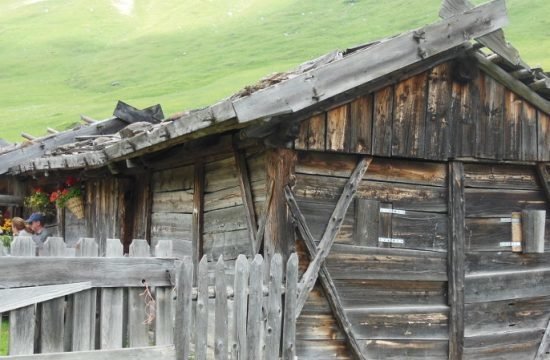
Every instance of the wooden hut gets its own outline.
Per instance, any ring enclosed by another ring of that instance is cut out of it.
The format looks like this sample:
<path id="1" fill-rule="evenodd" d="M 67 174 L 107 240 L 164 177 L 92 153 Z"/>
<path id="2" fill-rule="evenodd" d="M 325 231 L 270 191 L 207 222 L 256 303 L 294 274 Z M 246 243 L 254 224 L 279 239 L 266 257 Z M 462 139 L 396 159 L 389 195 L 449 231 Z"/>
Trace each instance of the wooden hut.
<path id="1" fill-rule="evenodd" d="M 475 8 L 467 2 L 447 0 L 443 5 L 439 22 L 390 38 L 325 55 L 287 73 L 271 76 L 212 106 L 175 115 L 158 122 L 152 112 L 130 109 L 107 121 L 140 121 L 140 125 L 120 132 L 118 127 L 109 129 L 110 140 L 102 143 L 61 133 L 0 156 L 0 171 L 5 178 L 25 184 L 54 183 L 71 173 L 84 181 L 85 217 L 79 220 L 66 211 L 58 215 L 58 231 L 69 243 L 82 236 L 95 237 L 104 251 L 106 238 L 122 238 L 126 247 L 134 239 L 147 239 L 152 245 L 162 239 L 176 240 L 178 254 L 191 255 L 196 262 L 205 254 L 212 260 L 223 254 L 231 274 L 231 262 L 239 254 L 299 254 L 302 273 L 301 289 L 311 290 L 298 300 L 301 309 L 297 331 L 297 354 L 304 359 L 528 359 L 547 349 L 545 332 L 550 316 L 550 244 L 550 221 L 540 215 L 550 202 L 550 80 L 542 70 L 529 68 L 505 40 L 500 28 L 506 24 L 504 1 L 498 0 Z"/>

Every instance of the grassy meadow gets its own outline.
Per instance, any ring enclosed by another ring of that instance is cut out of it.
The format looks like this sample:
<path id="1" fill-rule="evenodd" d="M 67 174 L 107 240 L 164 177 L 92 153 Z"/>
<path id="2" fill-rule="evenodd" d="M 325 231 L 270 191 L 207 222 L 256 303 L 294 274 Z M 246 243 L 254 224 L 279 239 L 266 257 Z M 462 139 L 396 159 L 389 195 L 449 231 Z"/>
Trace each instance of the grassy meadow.
<path id="1" fill-rule="evenodd" d="M 210 104 L 271 73 L 289 69 L 300 63 L 335 49 L 341 49 L 399 33 L 437 20 L 440 0 L 192 0 L 139 1 L 127 0 L 87 1 L 83 0 L 0 0 L 0 108 L 0 138 L 18 142 L 22 131 L 35 135 L 43 135 L 47 126 L 62 130 L 79 121 L 79 113 L 101 119 L 110 116 L 118 98 L 140 108 L 160 102 L 166 114 Z M 508 0 L 510 24 L 505 30 L 508 38 L 520 51 L 524 59 L 533 66 L 540 65 L 550 70 L 550 20 L 545 15 L 550 13 L 550 0 Z"/>

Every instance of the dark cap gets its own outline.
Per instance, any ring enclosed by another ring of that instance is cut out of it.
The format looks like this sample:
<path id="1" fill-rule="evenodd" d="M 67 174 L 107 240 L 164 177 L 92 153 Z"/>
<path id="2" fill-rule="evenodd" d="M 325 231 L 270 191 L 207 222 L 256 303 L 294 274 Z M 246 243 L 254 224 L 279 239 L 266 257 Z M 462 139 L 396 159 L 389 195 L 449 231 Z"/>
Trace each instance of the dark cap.
<path id="1" fill-rule="evenodd" d="M 26 220 L 26 223 L 31 223 L 35 221 L 40 221 L 38 222 L 44 223 L 44 218 L 43 214 L 39 213 L 32 213 L 30 217 Z"/>

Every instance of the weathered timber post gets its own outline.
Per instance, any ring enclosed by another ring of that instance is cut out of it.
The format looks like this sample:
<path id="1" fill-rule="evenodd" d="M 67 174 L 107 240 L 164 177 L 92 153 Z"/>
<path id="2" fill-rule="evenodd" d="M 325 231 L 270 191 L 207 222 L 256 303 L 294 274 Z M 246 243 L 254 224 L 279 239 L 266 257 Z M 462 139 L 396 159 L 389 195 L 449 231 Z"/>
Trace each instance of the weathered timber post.
<path id="1" fill-rule="evenodd" d="M 265 229 L 264 248 L 264 260 L 268 267 L 274 254 L 279 253 L 283 256 L 283 264 L 286 264 L 289 254 L 294 251 L 294 230 L 291 215 L 286 205 L 286 200 L 284 190 L 285 186 L 292 183 L 294 178 L 294 170 L 296 159 L 296 154 L 292 149 L 276 149 L 268 150 L 266 157 L 266 168 L 267 178 L 266 184 L 270 184 L 273 180 L 273 188 L 271 198 L 270 206 L 267 212 Z M 269 274 L 269 270 L 265 273 Z"/>
<path id="2" fill-rule="evenodd" d="M 524 244 L 524 253 L 544 253 L 544 238 L 546 210 L 522 210 L 522 237 Z"/>
<path id="3" fill-rule="evenodd" d="M 449 225 L 448 268 L 448 304 L 450 308 L 449 315 L 449 360 L 456 360 L 462 359 L 464 343 L 464 287 L 465 269 L 464 265 L 465 257 L 465 209 L 464 186 L 464 168 L 462 163 L 458 162 L 449 162 L 449 169 L 448 199 Z"/>

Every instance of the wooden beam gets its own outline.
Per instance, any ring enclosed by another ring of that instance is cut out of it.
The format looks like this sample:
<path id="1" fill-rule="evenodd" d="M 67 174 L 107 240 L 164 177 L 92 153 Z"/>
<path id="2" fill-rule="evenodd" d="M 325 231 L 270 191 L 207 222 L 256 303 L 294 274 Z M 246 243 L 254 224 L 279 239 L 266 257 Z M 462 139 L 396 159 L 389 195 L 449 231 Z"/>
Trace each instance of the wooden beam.
<path id="1" fill-rule="evenodd" d="M 503 0 L 497 0 L 467 11 L 458 15 L 386 40 L 362 50 L 357 51 L 343 58 L 285 81 L 275 86 L 264 89 L 233 101 L 233 105 L 240 123 L 289 113 L 293 113 L 365 84 L 398 70 L 458 46 L 471 39 L 493 32 L 507 24 L 506 8 Z"/>
<path id="2" fill-rule="evenodd" d="M 450 308 L 449 317 L 449 360 L 462 360 L 464 344 L 464 293 L 465 271 L 465 209 L 464 186 L 464 168 L 462 162 L 449 162 L 449 193 L 448 197 L 449 201 L 449 234 L 448 257 L 448 304 Z"/>
<path id="3" fill-rule="evenodd" d="M 164 119 L 164 115 L 161 106 L 157 104 L 147 108 L 140 110 L 122 101 L 118 101 L 118 102 L 113 113 L 113 115 L 122 120 L 128 123 L 140 122 L 159 123 Z"/>
<path id="4" fill-rule="evenodd" d="M 539 95 L 522 82 L 516 79 L 510 74 L 500 67 L 489 60 L 481 53 L 474 52 L 473 55 L 478 62 L 479 67 L 489 75 L 495 79 L 500 83 L 519 95 L 545 113 L 550 115 L 550 102 Z"/>
<path id="5" fill-rule="evenodd" d="M 36 137 L 27 133 L 23 132 L 21 133 L 21 137 L 30 141 L 32 141 L 36 139 Z"/>
<path id="6" fill-rule="evenodd" d="M 328 302 L 335 317 L 338 323 L 348 340 L 348 344 L 353 352 L 356 359 L 366 359 L 366 353 L 363 352 L 358 342 L 353 333 L 353 328 L 351 323 L 347 317 L 338 292 L 335 286 L 331 276 L 324 263 L 320 267 L 319 279 L 327 297 Z M 317 254 L 316 240 L 311 233 L 304 216 L 299 207 L 292 191 L 288 185 L 285 189 L 286 200 L 293 217 L 295 226 L 297 227 L 305 243 L 311 258 L 315 258 Z M 301 309 L 296 309 L 296 318 L 300 317 Z"/>
<path id="7" fill-rule="evenodd" d="M 542 360 L 546 358 L 546 353 L 548 348 L 550 344 L 550 322 L 549 322 L 543 335 L 542 339 L 535 356 L 535 360 Z"/>
<path id="8" fill-rule="evenodd" d="M 483 36 L 476 38 L 477 41 L 493 51 L 506 61 L 509 65 L 516 66 L 520 65 L 526 68 L 530 68 L 521 59 L 518 50 L 505 40 L 504 33 L 500 28 L 499 30 Z M 475 6 L 468 0 L 444 0 L 441 7 L 439 14 L 441 18 L 448 18 L 473 8 Z"/>
<path id="9" fill-rule="evenodd" d="M 256 236 L 256 240 L 257 242 L 255 246 L 256 252 L 257 254 L 261 250 L 265 233 L 265 229 L 267 220 L 267 216 L 271 203 L 273 196 L 273 191 L 275 183 L 274 181 L 271 181 L 268 187 L 265 201 L 264 202 L 263 211 L 260 217 L 258 225 L 258 230 Z"/>
<path id="10" fill-rule="evenodd" d="M 58 353 L 40 354 L 13 356 L 0 356 L 1 359 L 10 360 L 148 360 L 153 359 L 172 360 L 176 360 L 174 345 L 167 346 L 160 346 L 136 348 L 129 348 L 113 350 L 103 350 L 81 351 Z"/>
<path id="11" fill-rule="evenodd" d="M 89 289 L 92 287 L 90 282 L 85 282 L 81 283 L 75 283 L 58 285 L 44 286 L 30 287 L 0 290 L 0 313 L 14 310 L 20 308 L 68 295 L 85 290 Z"/>
<path id="12" fill-rule="evenodd" d="M 291 216 L 286 206 L 286 202 L 284 192 L 284 187 L 293 181 L 293 176 L 296 158 L 296 154 L 293 150 L 281 148 L 268 150 L 266 154 L 266 173 L 267 175 L 266 184 L 273 182 L 273 189 L 271 203 L 267 211 L 264 240 L 264 257 L 266 266 L 270 265 L 273 255 L 280 253 L 283 257 L 283 264 L 286 264 L 289 255 L 294 249 L 294 230 L 292 226 Z"/>
<path id="13" fill-rule="evenodd" d="M 538 163 L 536 168 L 537 170 L 537 174 L 541 185 L 546 196 L 547 204 L 547 208 L 550 209 L 550 173 L 549 169 L 550 163 Z"/>
<path id="14" fill-rule="evenodd" d="M 540 210 L 524 209 L 522 212 L 521 221 L 522 233 L 522 237 L 524 245 L 523 253 L 544 253 L 544 238 L 546 215 L 546 210 Z"/>
<path id="15" fill-rule="evenodd" d="M 258 229 L 255 212 L 253 199 L 252 195 L 249 175 L 247 167 L 246 158 L 245 154 L 234 145 L 233 150 L 236 166 L 241 196 L 245 210 L 245 214 L 247 222 L 247 226 L 249 237 L 250 247 L 252 250 L 252 254 L 257 254 L 257 242 L 256 237 Z"/>
<path id="16" fill-rule="evenodd" d="M 19 206 L 23 205 L 23 197 L 19 196 L 10 195 L 6 195 L 0 194 L 0 205 L 7 206 L 13 205 L 15 206 Z"/>
<path id="17" fill-rule="evenodd" d="M 203 255 L 203 247 L 204 243 L 203 239 L 204 217 L 204 198 L 205 178 L 204 163 L 199 159 L 194 166 L 194 181 L 193 204 L 192 241 L 193 263 L 195 269 L 198 269 L 198 264 Z M 196 278 L 199 272 L 194 272 L 194 284 L 196 284 Z"/>
<path id="18" fill-rule="evenodd" d="M 59 133 L 59 131 L 55 129 L 48 127 L 46 129 L 49 134 L 55 134 Z"/>
<path id="19" fill-rule="evenodd" d="M 80 116 L 81 120 L 82 121 L 88 124 L 92 124 L 98 121 L 89 116 L 81 114 Z"/>
<path id="20" fill-rule="evenodd" d="M 142 280 L 145 279 L 150 286 L 172 286 L 174 278 L 171 274 L 175 271 L 174 259 L 146 258 L 130 258 L 126 257 L 116 258 L 60 258 L 38 257 L 19 257 L 11 256 L 2 258 L 0 262 L 0 288 L 6 288 L 49 285 L 82 282 L 91 282 L 93 287 L 143 287 Z"/>
<path id="21" fill-rule="evenodd" d="M 334 209 L 327 226 L 319 243 L 317 253 L 309 265 L 300 282 L 300 291 L 297 304 L 297 313 L 300 313 L 309 295 L 309 293 L 313 288 L 317 279 L 321 266 L 328 255 L 344 219 L 348 209 L 356 194 L 357 188 L 369 166 L 372 161 L 372 157 L 362 157 L 345 185 L 342 193 Z"/>

